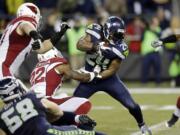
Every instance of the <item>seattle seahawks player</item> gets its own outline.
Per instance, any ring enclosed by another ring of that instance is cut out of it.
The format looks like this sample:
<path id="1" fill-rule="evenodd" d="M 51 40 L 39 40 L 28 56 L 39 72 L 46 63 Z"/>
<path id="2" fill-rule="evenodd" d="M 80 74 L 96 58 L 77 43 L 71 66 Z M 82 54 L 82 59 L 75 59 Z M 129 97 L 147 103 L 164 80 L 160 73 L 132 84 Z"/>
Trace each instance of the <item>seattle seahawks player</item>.
<path id="1" fill-rule="evenodd" d="M 98 73 L 96 78 L 92 81 L 88 83 L 81 82 L 75 90 L 74 96 L 88 98 L 92 96 L 96 92 L 100 90 L 105 92 L 111 96 L 118 101 L 129 110 L 130 114 L 135 118 L 142 133 L 143 134 L 147 134 L 151 135 L 151 132 L 145 124 L 143 118 L 141 110 L 139 106 L 132 98 L 126 87 L 121 80 L 117 77 L 116 73 L 119 68 L 121 63 L 128 55 L 128 46 L 124 43 L 123 38 L 124 40 L 125 26 L 123 21 L 120 17 L 112 16 L 107 19 L 104 26 L 97 24 L 91 24 L 86 30 L 86 34 L 84 37 L 80 38 L 77 44 L 77 47 L 79 50 L 87 52 L 87 56 L 84 70 L 90 72 L 94 71 Z"/>
<path id="2" fill-rule="evenodd" d="M 51 125 L 48 121 L 53 122 L 63 117 L 63 112 L 59 109 L 58 105 L 44 98 L 40 99 L 37 98 L 34 93 L 26 93 L 26 91 L 22 85 L 18 80 L 13 77 L 6 77 L 2 79 L 0 79 L 0 98 L 4 103 L 3 107 L 0 108 L 0 135 L 54 135 L 103 135 L 102 133 L 98 133 L 94 131 L 88 131 L 82 130 L 78 128 L 75 126 L 55 126 Z"/>

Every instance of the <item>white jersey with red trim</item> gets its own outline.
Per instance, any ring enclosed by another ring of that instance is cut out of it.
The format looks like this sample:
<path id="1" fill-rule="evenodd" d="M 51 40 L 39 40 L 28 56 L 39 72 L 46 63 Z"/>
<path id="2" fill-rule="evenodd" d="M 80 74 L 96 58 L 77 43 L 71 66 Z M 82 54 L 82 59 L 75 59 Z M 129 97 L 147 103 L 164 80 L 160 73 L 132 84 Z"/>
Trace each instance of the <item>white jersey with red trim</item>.
<path id="1" fill-rule="evenodd" d="M 31 50 L 31 46 L 32 38 L 27 35 L 22 35 L 22 36 L 17 33 L 16 30 L 20 23 L 24 22 L 24 21 L 28 22 L 32 24 L 36 27 L 37 25 L 34 19 L 29 17 L 20 17 L 11 21 L 6 28 L 0 40 L 0 78 L 4 77 L 5 76 L 9 76 L 14 75 L 17 70 L 24 60 L 27 55 Z"/>
<path id="2" fill-rule="evenodd" d="M 34 70 L 32 71 L 30 79 L 31 87 L 32 85 L 31 90 L 33 90 L 39 98 L 45 97 L 49 100 L 58 104 L 61 110 L 69 112 L 73 112 L 77 114 L 86 114 L 90 111 L 91 107 L 91 104 L 88 99 L 84 98 L 76 97 L 67 97 L 69 96 L 62 97 L 62 95 L 55 95 L 56 91 L 59 90 L 63 82 L 63 74 L 60 74 L 55 71 L 55 67 L 60 66 L 58 65 L 66 64 L 67 62 L 64 58 L 60 58 L 56 57 L 58 58 L 52 58 L 46 61 L 39 62 L 36 66 Z"/>
<path id="3" fill-rule="evenodd" d="M 41 97 L 45 97 L 43 96 L 49 97 L 53 96 L 54 93 L 59 89 L 62 84 L 63 74 L 59 74 L 55 71 L 55 67 L 59 66 L 60 65 L 65 64 L 67 63 L 66 59 L 58 57 L 54 58 L 52 58 L 46 61 L 39 62 L 36 66 L 34 70 L 32 71 L 30 79 L 31 87 L 32 85 L 31 90 L 35 91 L 36 94 Z"/>

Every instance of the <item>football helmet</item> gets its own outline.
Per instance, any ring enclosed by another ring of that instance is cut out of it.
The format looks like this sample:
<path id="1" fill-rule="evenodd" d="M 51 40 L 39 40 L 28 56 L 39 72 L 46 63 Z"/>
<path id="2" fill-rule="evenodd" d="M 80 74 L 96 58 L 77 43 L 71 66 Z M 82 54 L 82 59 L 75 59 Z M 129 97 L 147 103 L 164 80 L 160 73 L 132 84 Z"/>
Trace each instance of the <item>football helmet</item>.
<path id="1" fill-rule="evenodd" d="M 37 24 L 41 23 L 40 22 L 41 17 L 42 19 L 39 8 L 35 5 L 32 3 L 25 3 L 21 5 L 20 5 L 18 9 L 17 10 L 17 17 L 26 16 L 34 18 Z"/>
<path id="2" fill-rule="evenodd" d="M 3 102 L 8 103 L 19 97 L 21 97 L 23 94 L 27 92 L 23 84 L 23 87 L 21 82 L 20 84 L 20 81 L 17 79 L 13 77 L 4 77 L 4 78 L 0 80 L 0 97 Z"/>
<path id="3" fill-rule="evenodd" d="M 120 18 L 115 16 L 112 16 L 108 18 L 103 27 L 103 32 L 104 36 L 111 44 L 115 44 L 118 41 L 122 41 L 124 39 L 125 27 L 124 21 Z"/>
<path id="4" fill-rule="evenodd" d="M 37 56 L 39 61 L 45 61 L 52 58 L 59 57 L 63 57 L 60 51 L 58 51 L 54 46 L 52 49 L 48 51 L 43 54 L 38 54 L 38 56 Z"/>

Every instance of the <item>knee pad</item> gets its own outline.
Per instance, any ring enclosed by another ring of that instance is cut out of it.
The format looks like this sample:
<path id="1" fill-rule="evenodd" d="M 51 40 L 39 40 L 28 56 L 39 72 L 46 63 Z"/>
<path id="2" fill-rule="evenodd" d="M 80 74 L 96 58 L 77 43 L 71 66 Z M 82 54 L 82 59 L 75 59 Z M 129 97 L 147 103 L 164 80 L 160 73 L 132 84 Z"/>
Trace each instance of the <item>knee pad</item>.
<path id="1" fill-rule="evenodd" d="M 179 110 L 180 108 L 180 95 L 177 100 L 177 101 L 176 105 Z"/>

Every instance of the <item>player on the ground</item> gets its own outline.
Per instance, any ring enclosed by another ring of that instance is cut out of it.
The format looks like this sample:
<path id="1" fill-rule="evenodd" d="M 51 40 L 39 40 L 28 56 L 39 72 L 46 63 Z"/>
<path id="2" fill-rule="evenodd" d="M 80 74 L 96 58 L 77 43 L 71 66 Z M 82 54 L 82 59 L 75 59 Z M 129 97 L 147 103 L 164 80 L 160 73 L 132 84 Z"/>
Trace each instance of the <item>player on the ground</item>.
<path id="1" fill-rule="evenodd" d="M 180 34 L 174 34 L 172 35 L 171 35 L 167 37 L 160 39 L 156 41 L 154 41 L 151 43 L 152 47 L 156 48 L 162 46 L 164 45 L 162 44 L 168 43 L 172 43 L 177 41 L 180 40 Z M 176 108 L 173 114 L 172 115 L 172 116 L 169 121 L 166 122 L 166 126 L 168 127 L 172 127 L 178 120 L 180 117 L 180 95 L 177 100 L 176 107 Z"/>
<path id="2" fill-rule="evenodd" d="M 145 124 L 143 118 L 141 110 L 139 106 L 133 99 L 128 91 L 127 87 L 123 83 L 117 76 L 116 73 L 119 68 L 122 61 L 127 58 L 128 52 L 128 46 L 124 43 L 123 39 L 124 39 L 125 28 L 123 20 L 121 18 L 114 16 L 109 17 L 104 26 L 97 24 L 91 24 L 86 30 L 86 35 L 81 38 L 78 42 L 77 47 L 79 50 L 87 52 L 87 56 L 85 66 L 85 71 L 91 72 L 93 71 L 99 73 L 93 81 L 86 83 L 81 82 L 75 91 L 73 95 L 79 97 L 83 97 L 88 98 L 98 91 L 103 91 L 107 93 L 119 102 L 128 109 L 131 114 L 136 120 L 140 129 L 143 134 L 151 134 L 151 132 Z"/>
<path id="3" fill-rule="evenodd" d="M 60 134 L 64 135 L 68 134 L 75 135 L 103 135 L 100 133 L 95 133 L 95 131 L 88 131 L 82 130 L 78 128 L 75 126 L 54 126 L 49 123 L 49 121 L 51 122 L 55 121 L 61 117 L 63 117 L 63 113 L 56 104 L 46 99 L 42 98 L 43 99 L 38 99 L 34 93 L 26 93 L 26 92 L 19 82 L 15 78 L 9 77 L 7 77 L 0 80 L 0 96 L 1 100 L 5 103 L 0 109 L 0 134 L 3 135 L 57 135 L 61 135 Z"/>
<path id="4" fill-rule="evenodd" d="M 60 88 L 62 85 L 63 81 L 63 77 L 70 78 L 84 82 L 86 82 L 90 81 L 95 77 L 95 73 L 90 73 L 86 74 L 78 73 L 77 71 L 73 71 L 67 61 L 56 48 L 54 48 L 49 51 L 43 54 L 38 54 L 38 59 L 39 61 L 34 69 L 31 74 L 30 81 L 32 87 L 31 88 L 37 95 L 41 97 L 45 97 L 51 101 L 52 101 L 59 105 L 60 108 L 64 111 L 73 112 L 77 114 L 84 114 L 88 113 L 91 107 L 91 104 L 89 100 L 85 98 L 73 97 L 66 97 L 62 98 L 61 96 L 56 96 L 57 92 Z"/>
<path id="5" fill-rule="evenodd" d="M 52 48 L 54 43 L 59 37 L 62 33 L 53 37 L 49 40 L 41 41 L 41 37 L 38 32 L 37 30 L 40 24 L 41 16 L 39 8 L 35 5 L 31 3 L 24 3 L 18 8 L 17 13 L 17 17 L 8 24 L 0 40 L 0 78 L 4 77 L 5 76 L 14 76 L 14 74 L 18 69 L 20 65 L 21 65 L 25 58 L 32 49 L 38 53 L 43 53 L 51 49 Z M 61 32 L 65 32 L 65 31 L 67 27 L 66 26 L 64 31 Z"/>

